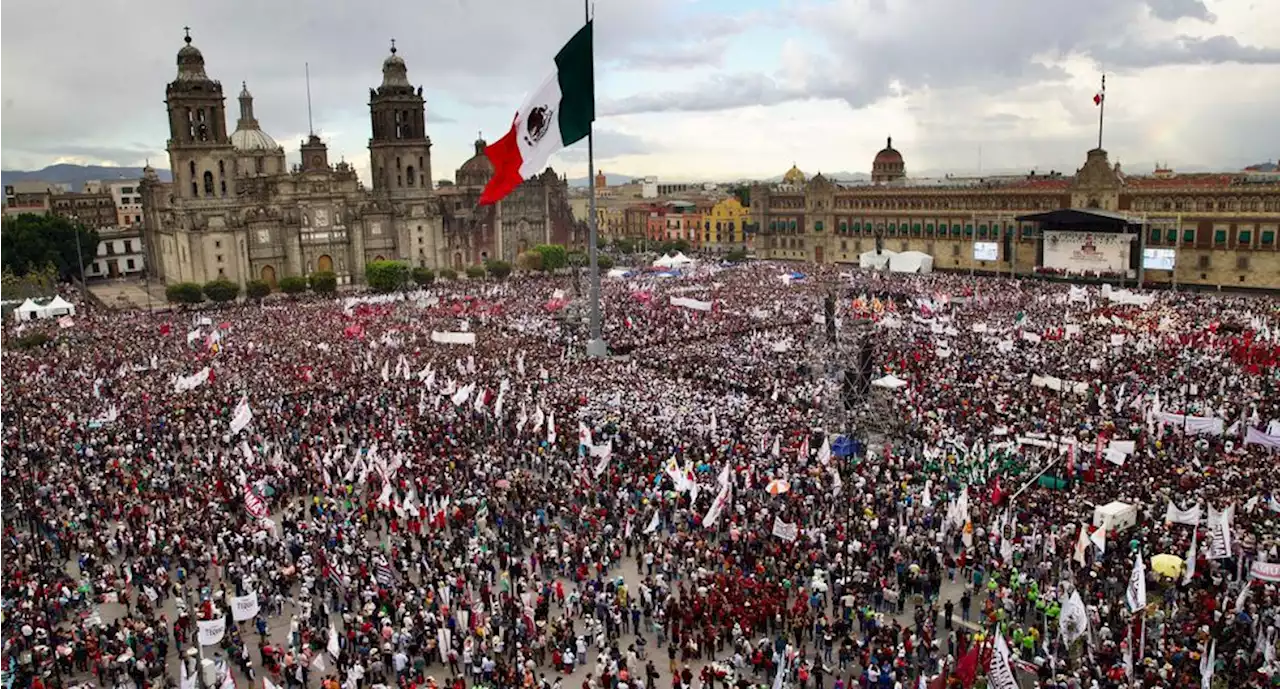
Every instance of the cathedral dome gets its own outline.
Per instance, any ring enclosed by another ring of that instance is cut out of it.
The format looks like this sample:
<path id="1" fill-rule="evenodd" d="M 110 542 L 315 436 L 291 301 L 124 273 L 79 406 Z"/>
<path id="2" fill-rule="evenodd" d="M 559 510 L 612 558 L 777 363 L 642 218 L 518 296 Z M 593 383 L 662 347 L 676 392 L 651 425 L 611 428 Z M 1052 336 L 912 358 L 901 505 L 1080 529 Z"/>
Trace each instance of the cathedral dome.
<path id="1" fill-rule="evenodd" d="M 790 185 L 800 186 L 805 184 L 806 180 L 805 174 L 794 165 L 783 177 L 783 183 Z"/>
<path id="2" fill-rule="evenodd" d="M 900 152 L 892 147 L 892 138 L 888 136 L 886 147 L 877 153 L 873 161 L 872 170 L 872 182 L 878 184 L 902 181 L 906 176 L 904 160 Z"/>
<path id="3" fill-rule="evenodd" d="M 462 164 L 457 173 L 457 185 L 462 186 L 477 186 L 486 184 L 494 173 L 495 169 L 491 161 L 485 153 L 486 143 L 483 139 L 476 139 L 475 144 L 475 155 Z"/>
<path id="4" fill-rule="evenodd" d="M 384 60 L 382 67 L 383 79 L 382 86 L 411 87 L 407 77 L 407 66 L 403 58 L 397 55 L 394 39 L 392 39 L 390 51 L 390 55 Z"/>
<path id="5" fill-rule="evenodd" d="M 268 135 L 260 129 L 238 129 L 231 134 L 230 139 L 232 144 L 236 150 L 245 152 L 252 151 L 260 151 L 273 152 L 281 147 Z"/>

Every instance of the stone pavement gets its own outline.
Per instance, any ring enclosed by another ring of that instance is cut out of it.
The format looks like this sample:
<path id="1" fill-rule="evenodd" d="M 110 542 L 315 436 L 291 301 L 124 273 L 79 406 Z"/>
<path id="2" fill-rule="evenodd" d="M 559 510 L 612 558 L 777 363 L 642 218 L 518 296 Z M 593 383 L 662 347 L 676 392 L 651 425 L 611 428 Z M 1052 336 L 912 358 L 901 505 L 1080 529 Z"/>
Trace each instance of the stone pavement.
<path id="1" fill-rule="evenodd" d="M 149 303 L 152 310 L 168 308 L 164 291 L 164 285 L 157 281 L 150 282 L 150 300 L 148 300 L 147 282 L 141 280 L 123 279 L 91 282 L 88 286 L 91 293 L 110 308 L 124 310 L 129 309 L 146 310 Z"/>

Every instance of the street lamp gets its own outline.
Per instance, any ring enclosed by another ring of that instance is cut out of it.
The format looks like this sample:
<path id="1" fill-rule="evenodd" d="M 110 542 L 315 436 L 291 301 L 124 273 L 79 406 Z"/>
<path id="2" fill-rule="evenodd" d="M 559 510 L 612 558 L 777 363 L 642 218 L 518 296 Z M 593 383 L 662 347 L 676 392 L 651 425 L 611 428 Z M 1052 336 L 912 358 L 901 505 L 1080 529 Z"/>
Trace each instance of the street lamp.
<path id="1" fill-rule="evenodd" d="M 87 288 L 85 280 L 84 269 L 80 237 L 80 232 L 83 227 L 77 215 L 73 215 L 69 216 L 73 224 L 73 232 L 75 236 L 80 277 L 80 288 L 82 300 L 87 306 L 86 290 Z"/>

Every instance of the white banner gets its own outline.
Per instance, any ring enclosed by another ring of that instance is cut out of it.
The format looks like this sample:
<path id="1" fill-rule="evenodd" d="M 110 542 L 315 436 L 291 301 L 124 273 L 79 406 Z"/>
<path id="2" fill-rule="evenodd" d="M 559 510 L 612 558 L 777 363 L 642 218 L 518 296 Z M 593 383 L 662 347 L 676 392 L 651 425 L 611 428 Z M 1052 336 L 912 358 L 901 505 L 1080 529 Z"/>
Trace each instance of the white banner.
<path id="1" fill-rule="evenodd" d="M 1229 558 L 1231 551 L 1231 535 L 1230 530 L 1234 507 L 1232 506 L 1220 512 L 1211 505 L 1209 505 L 1207 521 L 1208 532 L 1210 540 L 1205 557 L 1211 560 Z"/>
<path id="2" fill-rule="evenodd" d="M 1275 582 L 1280 583 L 1280 563 L 1255 562 L 1251 565 L 1250 574 L 1252 578 L 1270 582 Z"/>
<path id="3" fill-rule="evenodd" d="M 988 688 L 993 689 L 1018 689 L 1018 684 L 1011 666 L 1012 656 L 1002 633 L 997 632 L 993 646 L 993 652 L 988 670 Z"/>
<path id="4" fill-rule="evenodd" d="M 683 307 L 699 311 L 711 311 L 713 306 L 713 302 L 697 300 L 696 299 L 672 296 L 669 303 L 673 306 Z"/>
<path id="5" fill-rule="evenodd" d="M 215 609 L 215 614 L 218 615 L 217 619 L 205 621 L 197 621 L 198 627 L 198 638 L 201 645 L 206 646 L 214 645 L 220 642 L 225 634 L 226 624 L 226 620 L 225 616 Z"/>
<path id="6" fill-rule="evenodd" d="M 253 415 L 248 403 L 247 398 L 242 398 L 235 410 L 232 418 L 230 422 L 230 431 L 232 435 L 236 435 L 242 430 L 251 422 Z"/>
<path id="7" fill-rule="evenodd" d="M 1202 510 L 1198 504 L 1189 509 L 1185 510 L 1180 509 L 1170 500 L 1166 510 L 1165 521 L 1169 522 L 1195 526 L 1199 525 L 1202 515 Z"/>
<path id="8" fill-rule="evenodd" d="M 789 542 L 794 542 L 798 536 L 798 529 L 796 524 L 784 522 L 780 517 L 775 517 L 771 534 Z"/>
<path id="9" fill-rule="evenodd" d="M 433 331 L 431 335 L 432 342 L 447 344 L 476 345 L 476 337 L 475 333 L 469 332 L 445 332 Z"/>
<path id="10" fill-rule="evenodd" d="M 240 622 L 254 618 L 258 614 L 260 610 L 258 598 L 255 592 L 251 592 L 246 595 L 232 598 L 232 614 L 233 618 L 236 622 Z"/>
<path id="11" fill-rule="evenodd" d="M 175 392 L 179 393 L 194 389 L 208 380 L 211 370 L 209 367 L 205 367 L 196 373 L 190 376 L 176 378 L 175 387 Z"/>

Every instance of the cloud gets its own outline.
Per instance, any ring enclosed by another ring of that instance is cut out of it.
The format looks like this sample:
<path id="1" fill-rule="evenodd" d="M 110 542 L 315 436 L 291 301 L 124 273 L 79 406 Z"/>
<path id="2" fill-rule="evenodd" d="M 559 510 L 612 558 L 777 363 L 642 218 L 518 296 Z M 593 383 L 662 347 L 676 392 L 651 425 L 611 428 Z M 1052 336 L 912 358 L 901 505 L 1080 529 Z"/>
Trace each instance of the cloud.
<path id="1" fill-rule="evenodd" d="M 1171 22 L 1184 18 L 1193 19 L 1209 23 L 1216 22 L 1216 15 L 1210 12 L 1202 0 L 1147 0 L 1148 7 L 1152 15 L 1158 19 Z"/>
<path id="2" fill-rule="evenodd" d="M 644 137 L 613 129 L 597 127 L 594 133 L 595 158 L 597 162 L 606 161 L 623 157 L 659 153 L 663 151 L 664 147 Z M 586 142 L 581 142 L 559 153 L 560 159 L 567 163 L 584 163 L 589 158 Z"/>

